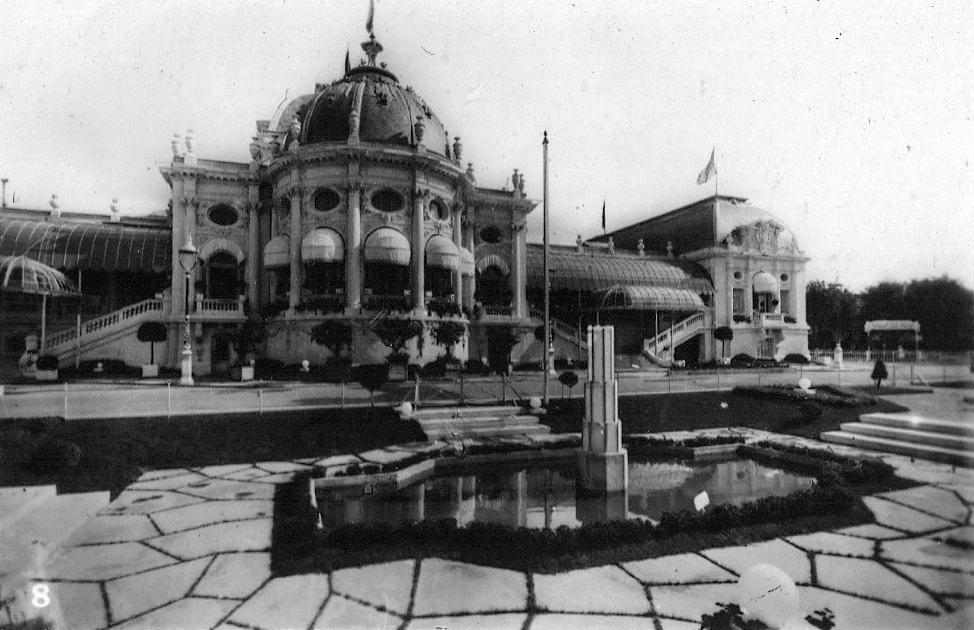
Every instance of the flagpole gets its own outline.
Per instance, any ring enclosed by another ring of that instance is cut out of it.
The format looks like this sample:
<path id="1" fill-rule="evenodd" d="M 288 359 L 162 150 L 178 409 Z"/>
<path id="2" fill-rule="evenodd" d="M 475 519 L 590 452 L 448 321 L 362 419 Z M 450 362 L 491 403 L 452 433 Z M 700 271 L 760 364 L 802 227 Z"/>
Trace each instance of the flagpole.
<path id="1" fill-rule="evenodd" d="M 544 271 L 543 275 L 544 289 L 544 324 L 543 361 L 543 401 L 546 408 L 549 402 L 549 394 L 550 348 L 551 337 L 550 314 L 550 281 L 549 258 L 549 206 L 548 183 L 548 141 L 547 134 L 545 130 L 543 142 L 543 239 L 543 261 Z"/>

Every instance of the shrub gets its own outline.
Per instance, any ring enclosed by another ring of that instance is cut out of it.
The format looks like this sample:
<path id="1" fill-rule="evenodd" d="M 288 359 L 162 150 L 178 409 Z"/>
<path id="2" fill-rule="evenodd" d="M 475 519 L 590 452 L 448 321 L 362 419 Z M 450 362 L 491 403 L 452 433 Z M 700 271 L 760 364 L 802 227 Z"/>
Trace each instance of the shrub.
<path id="1" fill-rule="evenodd" d="M 389 364 L 367 364 L 356 366 L 352 369 L 352 378 L 370 392 L 370 403 L 374 408 L 374 392 L 385 384 L 389 378 Z"/>
<path id="2" fill-rule="evenodd" d="M 740 353 L 732 357 L 730 361 L 731 366 L 736 367 L 749 367 L 753 365 L 754 361 L 754 357 L 748 354 L 744 353 Z"/>
<path id="3" fill-rule="evenodd" d="M 810 421 L 816 420 L 823 415 L 823 408 L 818 403 L 810 401 L 804 401 L 799 406 L 799 411 L 803 419 Z"/>
<path id="4" fill-rule="evenodd" d="M 36 361 L 36 368 L 39 370 L 49 371 L 58 369 L 58 361 L 57 357 L 50 355 L 43 355 Z"/>
<path id="5" fill-rule="evenodd" d="M 342 321 L 336 320 L 327 320 L 317 325 L 311 330 L 311 338 L 316 344 L 321 345 L 328 349 L 331 353 L 333 357 L 339 357 L 347 349 L 351 347 L 353 340 L 353 331 L 351 325 Z"/>
<path id="6" fill-rule="evenodd" d="M 145 322 L 138 327 L 137 334 L 137 340 L 150 344 L 150 365 L 155 363 L 154 358 L 154 349 L 155 343 L 165 341 L 168 334 L 167 328 L 162 322 Z"/>
<path id="7" fill-rule="evenodd" d="M 29 467 L 36 472 L 50 472 L 59 473 L 78 465 L 82 453 L 81 449 L 77 444 L 59 438 L 55 438 L 41 442 L 30 457 Z"/>
<path id="8" fill-rule="evenodd" d="M 809 359 L 802 354 L 794 353 L 790 353 L 784 357 L 784 363 L 804 365 L 809 363 Z"/>

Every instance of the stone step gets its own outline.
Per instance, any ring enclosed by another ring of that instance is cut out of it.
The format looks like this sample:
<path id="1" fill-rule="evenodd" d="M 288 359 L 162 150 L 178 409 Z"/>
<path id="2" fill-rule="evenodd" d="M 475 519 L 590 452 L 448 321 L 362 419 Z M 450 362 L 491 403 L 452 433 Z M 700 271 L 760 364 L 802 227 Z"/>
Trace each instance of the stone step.
<path id="1" fill-rule="evenodd" d="M 912 414 L 890 413 L 871 413 L 861 415 L 859 421 L 864 424 L 877 425 L 906 429 L 963 436 L 974 437 L 974 423 L 969 423 L 946 420 L 932 419 Z"/>
<path id="2" fill-rule="evenodd" d="M 56 486 L 52 485 L 42 486 L 20 486 L 0 488 L 0 533 L 9 524 L 14 522 L 27 512 L 35 507 L 56 496 Z"/>
<path id="3" fill-rule="evenodd" d="M 823 441 L 857 447 L 863 449 L 899 454 L 937 462 L 970 467 L 974 467 L 974 453 L 934 446 L 919 444 L 913 444 L 896 440 L 841 431 L 822 432 L 820 437 Z"/>
<path id="4" fill-rule="evenodd" d="M 511 405 L 512 406 L 495 406 L 449 407 L 421 408 L 412 412 L 412 418 L 421 421 L 425 419 L 448 419 L 461 418 L 459 419 L 501 416 L 511 416 L 522 415 L 528 412 L 523 407 Z"/>
<path id="5" fill-rule="evenodd" d="M 490 436 L 494 437 L 522 435 L 538 435 L 550 433 L 550 427 L 540 424 L 516 424 L 496 427 L 480 427 L 460 430 L 457 435 L 448 430 L 435 429 L 427 433 L 428 439 L 458 439 L 464 437 L 485 437 Z"/>
<path id="6" fill-rule="evenodd" d="M 497 426 L 501 426 L 529 422 L 532 416 L 512 416 L 483 417 L 471 418 L 451 418 L 419 419 L 417 420 L 421 427 L 426 428 L 453 427 L 462 427 L 467 428 Z"/>
<path id="7" fill-rule="evenodd" d="M 846 432 L 908 442 L 912 444 L 921 444 L 957 450 L 974 452 L 974 438 L 964 436 L 910 429 L 905 429 L 883 425 L 878 425 L 862 423 L 842 423 L 841 430 Z"/>

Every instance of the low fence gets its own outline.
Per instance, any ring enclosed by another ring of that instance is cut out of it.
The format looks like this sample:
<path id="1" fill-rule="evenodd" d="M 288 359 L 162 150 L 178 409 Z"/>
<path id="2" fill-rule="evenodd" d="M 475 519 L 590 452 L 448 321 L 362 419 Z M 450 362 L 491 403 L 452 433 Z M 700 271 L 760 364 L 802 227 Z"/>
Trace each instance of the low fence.
<path id="1" fill-rule="evenodd" d="M 885 350 L 843 350 L 843 362 L 874 362 L 880 359 L 885 363 L 919 363 L 941 365 L 971 365 L 974 361 L 974 351 L 956 351 L 952 352 L 931 350 L 921 350 L 917 353 L 913 350 Z M 817 349 L 810 351 L 812 359 L 832 359 L 834 355 L 834 349 Z"/>

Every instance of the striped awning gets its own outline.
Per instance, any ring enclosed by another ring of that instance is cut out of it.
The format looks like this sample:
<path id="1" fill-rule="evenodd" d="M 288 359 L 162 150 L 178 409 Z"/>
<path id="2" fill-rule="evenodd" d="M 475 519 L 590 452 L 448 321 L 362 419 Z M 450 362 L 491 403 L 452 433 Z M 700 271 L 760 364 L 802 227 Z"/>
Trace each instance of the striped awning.
<path id="1" fill-rule="evenodd" d="M 775 278 L 769 273 L 765 271 L 760 271 L 752 277 L 752 285 L 754 293 L 778 293 L 778 284 Z"/>
<path id="2" fill-rule="evenodd" d="M 427 243 L 425 248 L 426 262 L 427 266 L 437 267 L 451 270 L 455 270 L 459 269 L 459 251 L 455 244 L 447 237 L 440 234 L 436 234 L 431 237 Z"/>
<path id="3" fill-rule="evenodd" d="M 475 267 L 477 272 L 482 273 L 488 268 L 493 267 L 501 271 L 505 275 L 510 275 L 511 272 L 510 267 L 506 261 L 497 254 L 488 254 L 477 261 Z"/>
<path id="4" fill-rule="evenodd" d="M 25 255 L 55 269 L 82 269 L 163 273 L 170 267 L 172 252 L 170 230 L 105 223 L 53 223 L 44 221 L 4 218 L 0 220 L 0 256 L 16 256 Z"/>
<path id="5" fill-rule="evenodd" d="M 77 288 L 62 272 L 28 257 L 22 256 L 0 257 L 0 290 L 9 292 L 59 296 L 77 296 L 81 295 Z"/>
<path id="6" fill-rule="evenodd" d="M 664 287 L 616 285 L 597 293 L 601 297 L 600 309 L 609 310 L 651 310 L 682 311 L 687 312 L 704 310 L 704 304 L 700 295 L 689 290 Z"/>
<path id="7" fill-rule="evenodd" d="M 286 235 L 281 235 L 272 239 L 265 245 L 263 253 L 264 267 L 268 269 L 286 267 L 290 266 L 290 238 Z"/>
<path id="8" fill-rule="evenodd" d="M 409 241 L 405 235 L 393 228 L 383 227 L 375 230 L 367 237 L 364 247 L 364 260 L 371 262 L 383 262 L 403 266 L 409 266 L 411 250 Z"/>
<path id="9" fill-rule="evenodd" d="M 302 241 L 301 254 L 303 262 L 344 262 L 344 243 L 340 234 L 331 228 L 317 228 L 308 233 Z"/>
<path id="10" fill-rule="evenodd" d="M 473 255 L 468 249 L 461 247 L 459 251 L 460 269 L 463 276 L 473 276 L 475 272 L 475 260 Z"/>

